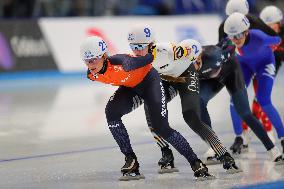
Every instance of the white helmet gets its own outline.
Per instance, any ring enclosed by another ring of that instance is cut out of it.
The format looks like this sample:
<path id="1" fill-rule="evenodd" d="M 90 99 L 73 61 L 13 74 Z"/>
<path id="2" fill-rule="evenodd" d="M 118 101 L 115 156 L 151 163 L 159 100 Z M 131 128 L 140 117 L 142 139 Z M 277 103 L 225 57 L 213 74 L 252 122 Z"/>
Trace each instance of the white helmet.
<path id="1" fill-rule="evenodd" d="M 191 62 L 195 62 L 198 57 L 202 52 L 202 48 L 201 44 L 197 41 L 193 39 L 186 39 L 182 41 L 178 44 L 178 45 L 187 49 L 187 51 L 188 55 L 186 55 L 186 57 L 189 56 L 188 57 Z"/>
<path id="2" fill-rule="evenodd" d="M 181 57 L 177 55 L 179 54 L 180 56 L 181 49 L 185 49 L 181 51 L 186 52 L 185 48 L 184 48 L 173 43 L 156 43 L 156 57 L 152 64 L 155 69 L 161 74 L 170 76 L 175 77 L 179 77 L 189 66 L 192 62 L 189 61 L 188 57 L 181 56 Z"/>
<path id="3" fill-rule="evenodd" d="M 97 36 L 90 36 L 85 39 L 81 45 L 80 49 L 80 53 L 81 57 L 83 60 L 87 60 L 95 58 L 101 58 L 108 50 L 106 42 L 101 38 Z"/>
<path id="4" fill-rule="evenodd" d="M 131 29 L 128 34 L 128 42 L 131 43 L 151 43 L 155 41 L 154 39 L 153 30 L 148 26 L 142 25 L 144 26 L 138 25 L 140 26 L 136 26 Z"/>
<path id="5" fill-rule="evenodd" d="M 227 2 L 226 9 L 226 13 L 227 15 L 231 15 L 232 13 L 237 12 L 241 13 L 245 15 L 248 14 L 249 10 L 249 5 L 247 1 L 248 0 L 230 0 Z"/>
<path id="6" fill-rule="evenodd" d="M 274 6 L 267 6 L 261 11 L 260 16 L 260 17 L 266 24 L 270 24 L 279 22 L 283 19 L 283 15 L 281 10 L 278 7 Z"/>
<path id="7" fill-rule="evenodd" d="M 228 35 L 236 35 L 241 33 L 249 29 L 250 25 L 249 21 L 246 16 L 240 13 L 234 12 L 236 13 L 231 14 L 226 20 L 224 24 L 224 32 Z"/>
<path id="8" fill-rule="evenodd" d="M 173 46 L 171 43 L 161 42 L 162 43 L 157 43 L 155 44 L 156 56 L 152 64 L 155 69 L 160 73 L 162 73 L 164 74 L 171 70 L 172 70 L 173 66 L 174 66 L 172 63 L 174 55 L 173 54 Z"/>

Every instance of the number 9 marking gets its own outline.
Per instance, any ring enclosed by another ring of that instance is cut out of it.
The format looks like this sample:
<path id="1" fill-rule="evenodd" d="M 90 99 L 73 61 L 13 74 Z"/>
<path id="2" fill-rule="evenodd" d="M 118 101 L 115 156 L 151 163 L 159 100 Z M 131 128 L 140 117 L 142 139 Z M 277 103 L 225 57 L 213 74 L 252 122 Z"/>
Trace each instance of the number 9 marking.
<path id="1" fill-rule="evenodd" d="M 149 28 L 145 28 L 144 31 L 144 32 L 146 35 L 146 37 L 150 37 L 151 36 L 151 32 Z"/>

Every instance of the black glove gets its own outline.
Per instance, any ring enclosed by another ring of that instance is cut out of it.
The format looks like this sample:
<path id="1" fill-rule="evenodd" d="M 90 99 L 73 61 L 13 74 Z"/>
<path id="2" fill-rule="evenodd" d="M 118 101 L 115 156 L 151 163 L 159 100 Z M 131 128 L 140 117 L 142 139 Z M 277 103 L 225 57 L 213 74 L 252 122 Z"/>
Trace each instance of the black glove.
<path id="1" fill-rule="evenodd" d="M 156 45 L 152 44 L 150 44 L 148 49 L 148 53 L 154 54 L 153 53 L 154 49 L 156 48 Z"/>

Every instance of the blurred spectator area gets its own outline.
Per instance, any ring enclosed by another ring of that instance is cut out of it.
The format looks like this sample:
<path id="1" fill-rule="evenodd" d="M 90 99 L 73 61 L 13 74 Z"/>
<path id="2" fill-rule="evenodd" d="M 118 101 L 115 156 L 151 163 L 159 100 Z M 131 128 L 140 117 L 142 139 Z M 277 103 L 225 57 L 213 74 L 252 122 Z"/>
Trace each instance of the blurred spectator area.
<path id="1" fill-rule="evenodd" d="M 95 16 L 118 15 L 160 15 L 183 14 L 209 14 L 216 13 L 224 16 L 224 11 L 227 0 L 0 0 L 0 16 L 3 18 L 32 17 L 54 17 L 77 16 Z M 284 0 L 248 0 L 251 12 L 257 14 L 264 6 L 274 4 L 283 10 L 284 6 Z"/>

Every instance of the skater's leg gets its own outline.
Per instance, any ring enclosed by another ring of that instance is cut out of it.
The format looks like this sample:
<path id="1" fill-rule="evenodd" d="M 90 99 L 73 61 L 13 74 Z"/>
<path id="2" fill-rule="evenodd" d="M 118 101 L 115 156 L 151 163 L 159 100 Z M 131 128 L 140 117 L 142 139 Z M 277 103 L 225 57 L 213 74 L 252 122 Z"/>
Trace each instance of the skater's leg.
<path id="1" fill-rule="evenodd" d="M 158 170 L 158 173 L 162 174 L 165 173 L 169 173 L 176 172 L 180 171 L 174 166 L 174 157 L 171 149 L 170 148 L 168 143 L 162 137 L 155 133 L 154 129 L 153 129 L 150 117 L 148 108 L 146 104 L 144 104 L 144 108 L 147 122 L 148 126 L 158 145 L 161 149 L 162 154 L 162 158 L 158 161 L 158 165 L 162 168 Z"/>
<path id="2" fill-rule="evenodd" d="M 279 114 L 273 105 L 271 101 L 271 95 L 273 84 L 274 78 L 274 74 L 266 72 L 267 69 L 264 69 L 262 72 L 257 75 L 257 78 L 259 85 L 257 93 L 257 99 L 259 103 L 264 111 L 268 116 L 275 128 L 280 139 L 284 140 L 284 130 L 283 123 L 281 119 Z M 273 63 L 269 65 L 273 66 Z"/>
<path id="3" fill-rule="evenodd" d="M 132 108 L 136 105 L 132 102 L 136 95 L 137 96 L 130 88 L 123 87 L 119 87 L 117 91 L 110 98 L 110 99 L 107 104 L 105 110 L 106 117 L 108 124 L 110 130 L 114 138 L 119 146 L 122 153 L 126 156 L 133 153 L 133 150 L 131 146 L 129 137 L 126 129 L 121 119 L 122 116 L 132 111 Z"/>
<path id="4" fill-rule="evenodd" d="M 276 162 L 281 161 L 281 155 L 278 148 L 274 146 L 274 145 L 263 128 L 260 123 L 252 114 L 249 107 L 247 92 L 244 86 L 242 86 L 244 82 L 242 81 L 245 80 L 246 85 L 248 85 L 251 77 L 251 73 L 252 72 L 248 73 L 244 70 L 249 70 L 244 67 L 245 66 L 242 67 L 244 72 L 244 74 L 239 74 L 240 72 L 239 66 L 237 66 L 237 67 L 231 76 L 233 77 L 229 77 L 227 81 L 226 86 L 231 95 L 233 104 L 235 109 L 238 114 L 247 124 L 261 141 L 262 142 L 269 153 L 272 160 Z M 229 85 L 233 83 L 239 83 L 236 85 Z M 246 79 L 243 79 L 243 75 L 244 77 Z"/>
<path id="5" fill-rule="evenodd" d="M 209 79 L 207 80 L 201 80 L 200 83 L 200 98 L 201 118 L 202 122 L 203 122 L 210 127 L 212 127 L 211 125 L 211 121 L 210 116 L 208 112 L 207 105 L 211 98 L 212 99 L 224 86 L 224 85 L 213 79 Z"/>
<path id="6" fill-rule="evenodd" d="M 237 113 L 248 125 L 256 135 L 261 141 L 264 145 L 267 150 L 269 150 L 273 148 L 274 146 L 270 139 L 258 120 L 253 116 L 251 112 L 249 107 L 247 93 L 245 89 L 241 90 L 232 94 L 232 100 Z"/>
<path id="7" fill-rule="evenodd" d="M 210 145 L 222 162 L 225 169 L 238 170 L 238 168 L 235 164 L 234 160 L 227 151 L 224 145 L 220 141 L 215 132 L 208 126 L 201 121 L 200 93 L 199 80 L 195 68 L 190 66 L 188 72 L 189 70 L 190 77 L 186 81 L 186 83 L 178 83 L 174 85 L 176 89 L 178 89 L 180 96 L 182 108 L 183 116 L 185 121 L 191 129 L 201 137 L 206 143 Z M 228 157 L 229 158 L 223 158 Z"/>
<path id="8" fill-rule="evenodd" d="M 231 96 L 230 105 L 230 110 L 233 127 L 235 134 L 238 138 L 238 139 L 243 140 L 241 135 L 243 131 L 242 126 L 242 121 L 239 116 L 235 109 L 232 99 L 232 95 L 238 91 L 245 89 L 250 83 L 252 76 L 253 78 L 253 73 L 250 68 L 247 67 L 246 64 L 235 62 L 236 63 L 235 70 L 227 76 L 227 78 L 225 82 L 226 87 Z"/>
<path id="9" fill-rule="evenodd" d="M 111 132 L 113 137 L 117 143 L 121 151 L 125 156 L 125 160 L 126 160 L 125 164 L 121 169 L 123 175 L 119 180 L 125 181 L 126 180 L 133 180 L 142 179 L 145 177 L 139 173 L 139 164 L 136 156 L 132 148 L 130 141 L 129 136 L 125 127 L 121 120 L 122 116 L 132 111 L 137 105 L 137 99 L 141 99 L 129 88 L 123 87 L 119 87 L 119 88 L 110 99 L 106 107 L 105 112 L 109 128 Z M 135 103 L 134 101 L 135 98 Z"/>
<path id="10" fill-rule="evenodd" d="M 152 126 L 151 120 L 150 117 L 148 108 L 146 104 L 144 104 L 144 107 L 147 124 L 153 136 L 156 141 L 158 146 L 162 149 L 170 148 L 167 142 L 160 136 L 156 133 L 155 132 Z M 166 81 L 162 81 L 162 83 L 164 87 L 166 97 L 166 101 L 167 103 L 171 101 L 172 99 L 178 95 L 178 92 L 174 87 L 170 85 L 170 83 Z"/>
<path id="11" fill-rule="evenodd" d="M 222 164 L 223 162 L 223 168 L 227 170 L 228 170 L 229 173 L 236 173 L 242 171 L 236 165 L 234 160 L 228 152 L 226 148 L 220 141 L 218 137 L 214 131 L 208 126 L 206 124 L 202 123 L 195 112 L 196 111 L 192 111 L 188 110 L 188 111 L 183 112 L 184 119 L 191 128 L 196 133 L 213 149 L 215 154 L 216 154 L 216 158 L 215 159 L 215 155 L 208 157 L 207 156 L 207 160 L 206 164 L 216 164 L 220 161 Z"/>
<path id="12" fill-rule="evenodd" d="M 180 133 L 169 127 L 167 111 L 167 105 L 166 101 L 165 90 L 160 79 L 152 80 L 151 85 L 141 86 L 137 86 L 136 90 L 144 100 L 148 108 L 151 122 L 153 128 L 156 133 L 164 138 L 168 142 L 182 155 L 187 159 L 191 166 L 193 170 L 196 177 L 202 177 L 209 178 L 211 175 L 208 174 L 208 169 L 200 163 L 197 170 L 196 163 L 200 161 L 184 137 Z M 202 174 L 200 174 L 198 170 L 203 170 L 202 171 Z"/>
<path id="13" fill-rule="evenodd" d="M 228 76 L 225 82 L 226 87 L 231 96 L 231 106 L 230 106 L 233 123 L 234 129 L 237 136 L 234 143 L 230 148 L 235 152 L 240 152 L 243 145 L 243 141 L 242 137 L 237 135 L 241 135 L 242 129 L 240 118 L 245 121 L 248 125 L 262 142 L 265 146 L 267 150 L 273 149 L 274 145 L 268 137 L 266 133 L 260 123 L 252 114 L 250 110 L 246 89 L 245 85 L 249 85 L 253 72 L 247 67 L 243 64 L 236 64 L 235 70 L 230 74 Z"/>
<path id="14" fill-rule="evenodd" d="M 280 159 L 282 158 L 278 148 L 274 145 L 263 128 L 258 120 L 254 117 L 250 111 L 247 98 L 246 90 L 244 89 L 243 91 L 237 92 L 236 93 L 232 95 L 232 97 L 236 110 L 240 116 L 248 125 L 256 135 L 261 141 L 262 142 L 269 153 L 271 160 L 277 163 L 282 163 L 284 162 Z"/>
<path id="15" fill-rule="evenodd" d="M 201 121 L 201 114 L 200 99 L 199 90 L 188 90 L 188 84 L 179 84 L 175 87 L 179 90 L 181 101 L 183 116 L 183 117 L 188 126 L 197 134 L 207 143 L 209 144 L 219 157 L 225 154 L 227 151 L 223 144 L 220 141 L 216 134 L 211 128 Z M 190 80 L 188 83 L 191 84 Z M 199 84 L 198 82 L 195 83 Z"/>
<path id="16" fill-rule="evenodd" d="M 176 131 L 170 127 L 169 127 L 167 111 L 167 106 L 165 92 L 164 88 L 160 80 L 153 80 L 151 86 L 147 86 L 143 87 L 143 91 L 140 91 L 141 95 L 145 101 L 145 103 L 147 106 L 152 127 L 156 133 L 164 138 L 168 142 L 175 147 L 177 151 L 185 157 L 189 162 L 193 162 L 198 159 L 196 155 L 191 148 L 186 140 Z"/>
<path id="17" fill-rule="evenodd" d="M 263 126 L 268 134 L 268 135 L 274 144 L 275 140 L 272 128 L 272 124 L 267 115 L 262 109 L 260 105 L 257 100 L 256 96 L 258 87 L 258 83 L 256 77 L 254 77 L 253 80 L 253 86 L 255 94 L 255 98 L 253 100 L 252 107 L 252 111 L 255 117 L 262 122 Z"/>
<path id="18" fill-rule="evenodd" d="M 168 143 L 160 136 L 156 133 L 155 132 L 152 126 L 148 108 L 146 104 L 144 104 L 144 108 L 147 122 L 149 128 L 153 136 L 157 143 L 157 144 L 161 149 L 162 154 L 162 158 L 158 161 L 158 165 L 162 168 L 157 171 L 161 174 L 166 173 L 178 172 L 179 171 L 174 165 L 174 157 L 171 149 L 170 148 Z M 166 81 L 162 81 L 165 91 L 167 102 L 170 102 L 173 98 L 177 96 L 178 92 L 177 90 Z"/>
<path id="19" fill-rule="evenodd" d="M 238 114 L 235 110 L 234 105 L 231 99 L 230 102 L 230 110 L 232 122 L 234 127 L 233 127 L 235 135 L 238 137 L 240 137 L 242 134 L 242 122 Z"/>
<path id="20" fill-rule="evenodd" d="M 260 120 L 260 110 L 259 106 L 260 107 L 256 100 L 256 97 L 254 97 L 253 102 L 251 107 L 252 107 L 251 109 L 254 116 L 259 120 Z M 246 135 L 248 132 L 248 128 L 247 124 L 243 121 L 242 120 L 242 124 L 243 134 Z M 253 86 L 254 92 L 256 95 L 257 87 L 257 79 L 256 81 L 255 77 L 253 77 Z M 245 136 L 243 137 L 245 138 Z"/>

